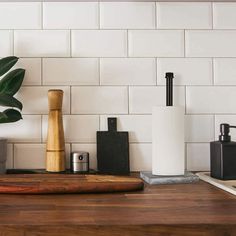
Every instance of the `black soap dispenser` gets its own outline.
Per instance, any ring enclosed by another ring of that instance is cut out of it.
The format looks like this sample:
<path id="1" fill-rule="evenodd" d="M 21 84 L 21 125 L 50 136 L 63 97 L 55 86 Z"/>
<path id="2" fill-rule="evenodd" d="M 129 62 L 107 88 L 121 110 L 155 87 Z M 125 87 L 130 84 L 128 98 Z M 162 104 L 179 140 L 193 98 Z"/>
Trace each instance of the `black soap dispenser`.
<path id="1" fill-rule="evenodd" d="M 236 142 L 232 141 L 231 140 L 231 136 L 229 135 L 230 131 L 230 128 L 236 128 L 236 126 L 232 126 L 226 123 L 222 123 L 221 125 L 220 123 L 220 131 L 219 140 L 210 143 L 210 151 L 211 177 L 223 180 L 232 180 L 236 179 Z"/>

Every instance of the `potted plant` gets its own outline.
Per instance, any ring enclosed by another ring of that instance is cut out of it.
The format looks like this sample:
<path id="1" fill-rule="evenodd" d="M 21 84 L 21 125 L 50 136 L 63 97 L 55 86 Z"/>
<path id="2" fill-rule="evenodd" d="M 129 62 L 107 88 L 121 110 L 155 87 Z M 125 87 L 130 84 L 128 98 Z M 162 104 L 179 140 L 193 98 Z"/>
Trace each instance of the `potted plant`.
<path id="1" fill-rule="evenodd" d="M 9 70 L 18 62 L 18 58 L 14 56 L 4 58 L 0 59 L 0 106 L 9 107 L 6 109 L 0 110 L 0 131 L 2 123 L 9 123 L 19 121 L 22 117 L 20 112 L 22 109 L 22 103 L 15 98 L 14 96 L 20 88 L 24 79 L 25 71 L 24 69 L 15 69 L 9 72 Z M 7 140 L 0 137 L 0 174 L 5 173 L 6 168 L 5 166 L 7 153 Z"/>

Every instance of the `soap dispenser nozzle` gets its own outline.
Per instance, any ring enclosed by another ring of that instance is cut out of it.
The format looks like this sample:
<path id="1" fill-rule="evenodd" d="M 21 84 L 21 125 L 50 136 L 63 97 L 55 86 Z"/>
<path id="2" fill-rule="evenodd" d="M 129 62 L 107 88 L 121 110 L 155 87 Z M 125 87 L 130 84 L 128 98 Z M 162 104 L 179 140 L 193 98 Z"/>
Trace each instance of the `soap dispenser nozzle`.
<path id="1" fill-rule="evenodd" d="M 232 126 L 226 123 L 222 123 L 221 125 L 220 123 L 220 130 L 219 141 L 224 142 L 230 142 L 231 140 L 231 136 L 229 135 L 230 131 L 230 128 L 236 128 L 236 126 Z"/>

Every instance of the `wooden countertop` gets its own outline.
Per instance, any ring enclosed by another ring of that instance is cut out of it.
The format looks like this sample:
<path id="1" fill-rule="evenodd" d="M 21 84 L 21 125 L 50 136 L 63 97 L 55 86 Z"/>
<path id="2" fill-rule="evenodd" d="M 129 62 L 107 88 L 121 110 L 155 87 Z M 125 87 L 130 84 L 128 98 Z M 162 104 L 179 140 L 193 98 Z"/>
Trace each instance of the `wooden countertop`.
<path id="1" fill-rule="evenodd" d="M 236 235 L 236 197 L 214 187 L 201 181 L 194 184 L 146 186 L 144 191 L 124 193 L 106 194 L 42 195 L 0 195 L 0 235 L 29 236 L 29 235 L 46 236 L 51 235 L 60 236 L 75 235 L 98 236 L 113 235 L 118 236 L 133 235 L 137 236 L 152 235 L 212 235 L 216 236 L 221 235 Z"/>

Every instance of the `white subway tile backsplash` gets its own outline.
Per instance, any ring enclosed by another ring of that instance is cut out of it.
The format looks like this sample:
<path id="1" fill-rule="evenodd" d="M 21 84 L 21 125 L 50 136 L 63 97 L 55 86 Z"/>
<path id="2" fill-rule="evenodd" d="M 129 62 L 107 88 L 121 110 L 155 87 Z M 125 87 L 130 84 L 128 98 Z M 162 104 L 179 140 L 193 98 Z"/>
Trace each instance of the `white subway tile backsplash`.
<path id="1" fill-rule="evenodd" d="M 100 71 L 101 85 L 156 85 L 156 62 L 154 58 L 104 58 L 100 60 Z"/>
<path id="2" fill-rule="evenodd" d="M 46 29 L 94 29 L 98 28 L 98 2 L 43 2 L 43 27 Z"/>
<path id="3" fill-rule="evenodd" d="M 200 144 L 187 144 L 187 170 L 192 171 L 209 171 L 210 169 L 210 145 L 208 144 L 202 144 L 198 143 Z"/>
<path id="4" fill-rule="evenodd" d="M 0 30 L 0 57 L 5 57 L 13 54 L 13 32 L 9 30 Z"/>
<path id="5" fill-rule="evenodd" d="M 236 59 L 234 58 L 215 58 L 214 61 L 214 81 L 215 85 L 236 85 Z"/>
<path id="6" fill-rule="evenodd" d="M 128 112 L 128 96 L 126 87 L 110 87 L 108 86 L 104 87 L 100 86 L 96 86 L 90 87 L 85 86 L 83 87 L 72 87 L 72 114 L 107 114 L 105 113 L 114 114 L 122 114 L 120 113 L 127 114 Z"/>
<path id="7" fill-rule="evenodd" d="M 152 107 L 155 106 L 165 106 L 165 88 L 164 86 L 154 87 L 144 87 L 138 86 L 140 87 L 130 87 L 130 97 L 129 101 L 130 113 L 137 114 L 151 114 L 152 112 Z M 174 105 L 186 106 L 185 105 L 185 94 L 184 87 L 178 86 L 174 88 Z"/>
<path id="8" fill-rule="evenodd" d="M 151 153 L 152 151 L 151 144 L 130 144 L 130 167 L 131 171 L 149 171 L 152 169 L 151 166 L 152 162 Z"/>
<path id="9" fill-rule="evenodd" d="M 40 85 L 41 83 L 41 59 L 39 58 L 20 58 L 15 67 L 13 68 L 21 68 L 25 69 L 25 75 L 23 83 L 23 85 Z"/>
<path id="10" fill-rule="evenodd" d="M 129 56 L 134 57 L 184 57 L 184 30 L 130 30 L 129 33 Z"/>
<path id="11" fill-rule="evenodd" d="M 188 142 L 209 142 L 214 140 L 214 119 L 213 115 L 186 115 L 185 118 L 185 141 Z"/>
<path id="12" fill-rule="evenodd" d="M 212 75 L 212 59 L 208 58 L 200 58 L 202 59 L 196 58 L 158 58 L 157 61 L 157 81 L 158 85 L 165 85 L 166 81 L 165 77 L 165 73 L 169 71 L 173 71 L 174 73 L 174 80 L 173 80 L 175 85 L 211 85 L 213 80 Z"/>
<path id="13" fill-rule="evenodd" d="M 155 2 L 100 2 L 100 20 L 101 28 L 108 29 L 151 29 L 155 28 Z"/>
<path id="14" fill-rule="evenodd" d="M 185 35 L 186 39 L 186 53 L 187 57 L 235 57 L 236 55 L 236 43 L 235 45 L 236 37 L 236 30 L 194 30 L 190 31 L 186 31 Z"/>
<path id="15" fill-rule="evenodd" d="M 209 2 L 202 3 L 198 2 L 157 2 L 157 28 L 164 29 L 210 29 L 212 26 L 212 22 L 211 3 Z"/>
<path id="16" fill-rule="evenodd" d="M 215 118 L 215 140 L 218 140 L 219 139 L 220 131 L 220 124 L 223 123 L 227 123 L 231 125 L 236 126 L 236 115 L 216 115 Z M 230 129 L 230 132 L 231 140 L 234 141 L 236 140 L 236 129 Z"/>
<path id="17" fill-rule="evenodd" d="M 152 127 L 151 116 L 149 115 L 102 115 L 100 118 L 100 130 L 104 131 L 108 130 L 107 119 L 109 117 L 117 117 L 117 127 L 118 131 L 128 131 L 129 133 L 129 142 L 132 143 L 139 143 L 152 142 L 151 131 L 152 133 Z"/>
<path id="18" fill-rule="evenodd" d="M 39 29 L 41 26 L 41 3 L 39 2 L 1 2 L 0 5 L 0 29 Z"/>
<path id="19" fill-rule="evenodd" d="M 64 91 L 63 102 L 63 113 L 65 114 L 69 114 L 70 112 L 70 90 L 68 86 L 57 86 L 51 87 L 45 86 L 39 87 L 41 86 L 29 86 L 25 87 L 22 87 L 19 91 L 17 95 L 17 98 L 22 102 L 23 106 L 23 111 L 22 109 L 23 114 L 47 114 L 48 112 L 48 98 L 47 96 L 48 90 L 53 89 L 61 89 Z"/>
<path id="20" fill-rule="evenodd" d="M 213 113 L 211 114 L 217 113 L 215 114 L 230 113 L 236 113 L 236 107 L 233 101 L 235 101 L 236 99 L 236 87 L 226 87 L 221 86 L 221 87 L 217 86 L 217 87 L 210 86 L 206 87 L 202 86 L 200 87 L 187 87 L 186 92 L 186 103 L 187 113 L 202 113 L 206 114 Z"/>
<path id="21" fill-rule="evenodd" d="M 99 85 L 99 62 L 97 58 L 44 58 L 43 61 L 43 84 L 48 85 Z"/>
<path id="22" fill-rule="evenodd" d="M 236 13 L 235 15 L 236 9 L 236 3 L 230 2 L 225 3 L 221 2 L 218 3 L 214 2 L 213 5 L 213 27 L 216 29 L 236 29 Z"/>
<path id="23" fill-rule="evenodd" d="M 22 120 L 19 121 L 15 123 L 8 123 L 1 127 L 1 136 L 7 138 L 9 142 L 41 142 L 41 116 L 39 115 L 24 115 Z"/>
<path id="24" fill-rule="evenodd" d="M 96 140 L 96 133 L 99 129 L 99 116 L 95 116 L 95 115 L 91 116 L 85 115 L 77 116 L 79 115 L 64 115 L 63 118 L 64 129 L 65 137 L 65 141 L 68 142 L 92 143 L 94 142 L 95 144 Z M 42 126 L 43 134 L 43 141 L 46 142 L 48 125 L 48 116 L 43 116 L 43 122 Z"/>
<path id="25" fill-rule="evenodd" d="M 125 57 L 127 54 L 127 35 L 126 31 L 122 30 L 72 30 L 72 56 L 75 57 Z"/>
<path id="26" fill-rule="evenodd" d="M 14 147 L 14 168 L 17 169 L 45 169 L 46 165 L 46 145 L 44 144 L 15 144 Z M 67 144 L 66 143 L 65 148 L 67 163 L 69 162 L 70 146 L 71 145 Z"/>
<path id="27" fill-rule="evenodd" d="M 64 89 L 63 110 L 63 119 L 66 139 L 67 167 L 69 167 L 69 156 L 70 148 L 74 151 L 88 151 L 90 155 L 90 168 L 97 169 L 96 150 L 96 130 L 107 130 L 107 117 L 117 117 L 119 131 L 129 131 L 131 171 L 151 170 L 151 137 L 152 129 L 151 114 L 153 106 L 165 106 L 165 73 L 170 71 L 174 73 L 174 105 L 184 106 L 186 110 L 186 137 L 187 169 L 192 170 L 209 170 L 209 142 L 218 138 L 220 123 L 236 124 L 236 107 L 233 103 L 236 99 L 236 28 L 235 3 L 187 2 L 103 2 L 94 1 L 88 2 L 6 2 L 0 3 L 0 58 L 14 54 L 21 58 L 13 68 L 26 68 L 26 73 L 23 85 L 16 96 L 23 104 L 23 120 L 2 126 L 0 135 L 9 139 L 7 168 L 45 168 L 48 105 L 47 90 L 52 89 Z M 232 139 L 236 139 L 236 131 L 231 130 Z"/>
<path id="28" fill-rule="evenodd" d="M 72 144 L 72 150 L 73 152 L 82 151 L 89 152 L 89 161 L 90 169 L 96 170 L 97 168 L 97 155 L 96 144 L 88 144 L 82 143 L 84 144 L 78 143 L 80 144 Z"/>
<path id="29" fill-rule="evenodd" d="M 25 57 L 66 57 L 70 56 L 70 32 L 65 30 L 18 30 L 14 32 L 14 50 L 16 56 Z"/>

